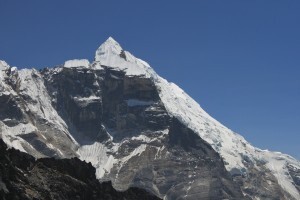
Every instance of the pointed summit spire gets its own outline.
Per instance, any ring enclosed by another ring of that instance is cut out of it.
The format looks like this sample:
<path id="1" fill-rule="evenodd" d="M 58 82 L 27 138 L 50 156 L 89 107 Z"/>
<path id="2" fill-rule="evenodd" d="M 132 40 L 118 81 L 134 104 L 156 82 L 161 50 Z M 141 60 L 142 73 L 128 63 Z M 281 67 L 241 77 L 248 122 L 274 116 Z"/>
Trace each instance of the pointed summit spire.
<path id="1" fill-rule="evenodd" d="M 105 66 L 126 72 L 127 75 L 134 76 L 134 75 L 139 76 L 143 76 L 148 77 L 153 76 L 149 74 L 151 73 L 154 74 L 154 72 L 150 66 L 145 62 L 137 58 L 130 53 L 122 49 L 122 48 L 118 42 L 111 37 L 109 37 L 97 50 L 95 56 L 95 61 L 99 62 L 101 66 Z"/>
<path id="2" fill-rule="evenodd" d="M 100 61 L 104 58 L 108 56 L 118 55 L 122 52 L 122 48 L 118 42 L 111 37 L 109 37 L 104 43 L 100 45 L 101 46 L 97 49 L 95 57 L 95 61 Z"/>
<path id="3" fill-rule="evenodd" d="M 119 45 L 117 41 L 113 38 L 111 36 L 105 41 L 108 42 L 115 43 Z"/>
<path id="4" fill-rule="evenodd" d="M 115 47 L 117 47 L 121 48 L 122 51 L 122 48 L 118 42 L 110 36 L 101 46 L 104 44 Z"/>

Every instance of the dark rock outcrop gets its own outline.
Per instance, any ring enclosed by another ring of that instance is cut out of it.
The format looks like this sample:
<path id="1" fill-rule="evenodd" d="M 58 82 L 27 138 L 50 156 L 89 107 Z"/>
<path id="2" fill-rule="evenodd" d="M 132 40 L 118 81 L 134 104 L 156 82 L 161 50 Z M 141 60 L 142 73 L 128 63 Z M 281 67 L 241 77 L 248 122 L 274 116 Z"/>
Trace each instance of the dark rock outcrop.
<path id="1" fill-rule="evenodd" d="M 292 177 L 296 187 L 299 192 L 300 192 L 300 170 L 295 167 L 291 165 L 288 165 L 288 169 L 290 174 Z"/>
<path id="2" fill-rule="evenodd" d="M 153 200 L 160 199 L 145 191 L 138 188 L 131 188 L 123 192 L 116 191 L 112 186 L 110 182 L 106 182 L 100 183 L 95 176 L 95 170 L 89 162 L 89 164 L 79 160 L 78 158 L 66 159 L 43 158 L 35 160 L 35 158 L 27 154 L 14 149 L 8 149 L 4 142 L 0 138 L 0 199 L 9 200 L 46 199 L 58 199 L 87 199 L 85 200 L 99 199 L 108 200 L 106 199 L 117 200 L 125 199 L 136 200 L 144 199 L 147 200 Z"/>

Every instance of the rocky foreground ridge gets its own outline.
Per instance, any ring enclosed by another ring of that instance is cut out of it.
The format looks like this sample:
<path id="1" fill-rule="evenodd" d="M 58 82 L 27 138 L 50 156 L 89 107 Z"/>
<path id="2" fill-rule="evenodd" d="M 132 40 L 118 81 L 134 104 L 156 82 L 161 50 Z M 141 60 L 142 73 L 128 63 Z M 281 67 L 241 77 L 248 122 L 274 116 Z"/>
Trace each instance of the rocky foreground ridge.
<path id="1" fill-rule="evenodd" d="M 176 85 L 162 78 L 145 62 L 125 51 L 114 39 L 110 38 L 96 50 L 95 59 L 91 64 L 88 60 L 70 60 L 59 66 L 40 70 L 30 69 L 18 69 L 0 61 L 0 136 L 7 145 L 28 153 L 37 158 L 51 157 L 60 158 L 71 158 L 76 157 L 91 163 L 96 169 L 96 178 L 101 181 L 111 181 L 114 188 L 122 191 L 132 187 L 138 187 L 146 189 L 160 198 L 173 199 L 300 199 L 300 162 L 288 155 L 255 148 L 242 137 L 221 124 L 210 116 L 190 97 Z"/>
<path id="2" fill-rule="evenodd" d="M 78 158 L 66 159 L 42 158 L 37 160 L 33 157 L 27 154 L 14 149 L 8 149 L 5 143 L 0 138 L 0 199 L 7 200 L 20 199 L 24 200 L 41 199 L 58 199 L 103 200 L 127 200 L 139 200 L 143 199 L 148 200 L 158 200 L 160 199 L 142 189 L 136 188 L 131 188 L 123 192 L 116 191 L 112 186 L 110 182 L 106 182 L 100 183 L 95 176 L 95 168 L 91 165 L 79 160 Z"/>

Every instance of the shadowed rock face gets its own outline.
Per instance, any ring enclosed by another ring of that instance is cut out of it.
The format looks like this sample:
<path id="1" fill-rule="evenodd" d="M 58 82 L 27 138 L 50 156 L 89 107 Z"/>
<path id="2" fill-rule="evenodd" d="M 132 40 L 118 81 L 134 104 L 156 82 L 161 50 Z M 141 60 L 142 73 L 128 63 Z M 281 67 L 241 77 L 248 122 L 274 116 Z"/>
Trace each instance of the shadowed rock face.
<path id="1" fill-rule="evenodd" d="M 179 198 L 190 199 L 242 199 L 243 197 L 239 188 L 225 169 L 222 159 L 211 147 L 191 130 L 187 128 L 176 119 L 169 116 L 160 99 L 156 88 L 151 79 L 137 76 L 129 77 L 119 70 L 118 72 L 105 66 L 103 70 L 90 72 L 72 69 L 64 69 L 50 79 L 46 78 L 46 84 L 54 100 L 56 108 L 63 119 L 69 123 L 69 127 L 76 129 L 73 136 L 81 141 L 83 137 L 86 144 L 91 144 L 95 141 L 104 143 L 108 149 L 116 143 L 120 144 L 118 149 L 110 154 L 116 159 L 121 161 L 114 164 L 109 173 L 105 173 L 103 180 L 111 180 L 114 187 L 120 190 L 125 190 L 131 186 L 142 187 L 162 198 L 173 199 Z M 114 140 L 110 140 L 106 130 L 111 134 Z M 139 136 L 147 137 L 148 141 L 141 140 Z M 82 112 L 85 112 L 85 117 L 80 118 Z M 93 101 L 89 100 L 92 95 Z"/>
<path id="2" fill-rule="evenodd" d="M 109 182 L 100 183 L 95 176 L 95 170 L 92 166 L 76 158 L 70 159 L 62 159 L 58 160 L 53 158 L 44 158 L 36 160 L 31 156 L 14 149 L 7 149 L 7 147 L 1 139 L 0 141 L 0 199 L 8 200 L 13 199 L 20 199 L 24 200 L 37 199 L 84 199 L 88 200 L 93 199 L 104 199 L 102 200 L 112 199 L 117 200 L 124 199 L 141 200 L 139 199 L 152 200 L 160 199 L 143 190 L 138 188 L 131 188 L 123 192 L 119 192 L 114 189 Z"/>
<path id="3" fill-rule="evenodd" d="M 298 169 L 294 166 L 290 165 L 288 165 L 288 168 L 289 172 L 291 175 L 298 191 L 300 192 L 300 169 Z"/>
<path id="4" fill-rule="evenodd" d="M 11 99 L 11 97 L 8 93 L 7 95 L 4 94 L 0 96 L 0 104 L 6 106 L 1 106 L 0 109 L 0 120 L 4 122 L 5 124 L 9 126 L 13 126 L 23 120 L 23 117 L 21 109 L 18 107 L 17 106 L 17 101 L 16 103 L 15 99 Z M 14 119 L 12 120 L 6 120 L 4 119 Z"/>
<path id="5" fill-rule="evenodd" d="M 102 86 L 103 82 L 101 79 L 103 75 L 103 71 L 96 71 L 92 72 L 85 69 L 80 69 L 64 68 L 61 72 L 52 76 L 48 77 L 51 81 L 52 84 L 47 84 L 47 86 L 52 98 L 52 103 L 60 115 L 68 125 L 69 129 L 73 134 L 72 135 L 79 143 L 83 144 L 89 141 L 103 141 L 108 139 L 108 135 L 102 129 L 102 124 L 101 124 L 103 115 L 102 104 Z"/>
<path id="6" fill-rule="evenodd" d="M 191 131 L 181 124 L 177 119 L 173 118 L 170 123 L 170 127 L 169 134 L 160 140 L 149 144 L 140 156 L 132 159 L 121 167 L 115 166 L 110 174 L 111 180 L 116 180 L 113 185 L 117 188 L 124 188 L 129 183 L 135 186 L 141 185 L 148 190 L 159 196 L 165 196 L 166 199 L 222 199 L 244 199 L 238 186 L 234 184 L 232 179 L 228 172 L 225 170 L 223 162 L 219 156 L 210 146 Z M 130 151 L 130 148 L 136 149 L 139 146 L 133 142 L 130 144 L 123 145 L 121 150 L 117 156 L 123 157 L 122 152 Z"/>
<path id="7" fill-rule="evenodd" d="M 76 141 L 82 144 L 89 144 L 96 141 L 101 142 L 107 141 L 111 137 L 104 128 L 109 129 L 114 141 L 121 141 L 125 138 L 139 135 L 142 131 L 151 131 L 153 132 L 166 129 L 169 124 L 170 118 L 159 98 L 156 88 L 150 79 L 136 76 L 132 77 L 125 76 L 124 72 L 111 69 L 104 66 L 103 70 L 97 70 L 75 69 L 64 68 L 58 73 L 54 73 L 46 69 L 42 72 L 45 79 L 45 84 L 52 99 L 52 106 L 56 109 L 63 120 L 67 123 L 69 130 Z"/>

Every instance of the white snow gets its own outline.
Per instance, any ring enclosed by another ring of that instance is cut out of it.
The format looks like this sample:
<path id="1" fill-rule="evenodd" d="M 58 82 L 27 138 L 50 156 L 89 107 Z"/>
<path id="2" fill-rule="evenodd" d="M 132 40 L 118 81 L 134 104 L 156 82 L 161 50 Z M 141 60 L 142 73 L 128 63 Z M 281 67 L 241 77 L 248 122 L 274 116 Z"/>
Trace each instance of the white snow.
<path id="1" fill-rule="evenodd" d="M 81 101 L 87 101 L 100 100 L 101 98 L 97 96 L 92 96 L 94 95 L 87 97 L 74 97 L 74 100 Z"/>
<path id="2" fill-rule="evenodd" d="M 140 135 L 136 137 L 133 137 L 130 139 L 135 140 L 136 140 L 149 143 L 153 141 L 154 140 L 144 135 Z"/>
<path id="3" fill-rule="evenodd" d="M 1 132 L 4 134 L 11 136 L 15 136 L 22 135 L 26 134 L 31 133 L 37 130 L 35 126 L 30 123 L 25 124 L 23 123 L 18 124 L 15 126 L 9 127 L 4 124 L 5 123 L 0 122 L 1 124 Z"/>
<path id="4" fill-rule="evenodd" d="M 90 145 L 84 145 L 79 148 L 77 152 L 79 156 L 79 158 L 87 162 L 90 162 L 96 169 L 96 177 L 99 179 L 103 178 L 103 177 L 107 172 L 108 174 L 116 162 L 120 164 L 119 169 L 121 169 L 123 164 L 125 163 L 133 157 L 139 155 L 144 151 L 145 151 L 147 145 L 143 144 L 137 148 L 127 156 L 126 156 L 119 160 L 115 159 L 112 155 L 108 155 L 108 154 L 111 150 L 107 149 L 104 145 L 98 142 L 96 142 Z M 114 150 L 117 151 L 118 147 L 122 144 L 120 143 L 114 143 Z"/>
<path id="5" fill-rule="evenodd" d="M 98 142 L 96 142 L 90 145 L 84 145 L 79 148 L 77 152 L 79 156 L 79 158 L 87 162 L 90 162 L 96 169 L 96 177 L 99 179 L 103 178 L 103 177 L 107 172 L 108 174 L 114 165 L 114 164 L 118 163 L 120 164 L 119 169 L 121 169 L 123 165 L 124 164 L 129 161 L 132 157 L 139 155 L 143 152 L 144 152 L 147 146 L 148 145 L 144 144 L 141 145 L 133 151 L 127 156 L 124 157 L 119 160 L 115 159 L 112 155 L 108 155 L 108 154 L 111 150 L 107 149 L 104 145 Z M 122 144 L 116 143 L 115 142 L 114 146 L 117 147 L 121 145 Z M 117 148 L 114 149 L 117 150 Z"/>
<path id="6" fill-rule="evenodd" d="M 79 148 L 77 152 L 79 155 L 79 159 L 87 161 L 85 162 L 90 162 L 96 169 L 96 176 L 99 180 L 100 179 L 104 176 L 105 173 L 109 173 L 114 164 L 115 160 L 112 156 L 107 154 L 108 150 L 104 145 L 98 142 L 96 142 L 90 145 L 84 145 Z"/>
<path id="7" fill-rule="evenodd" d="M 5 61 L 1 60 L 0 61 L 0 85 L 5 76 L 5 72 L 3 72 L 9 68 L 9 66 Z"/>
<path id="8" fill-rule="evenodd" d="M 122 158 L 121 161 L 122 163 L 126 163 L 127 162 L 132 158 L 136 156 L 139 156 L 140 155 L 146 150 L 147 146 L 146 144 L 141 144 L 140 146 L 134 149 L 134 151 L 132 151 L 129 155 Z"/>
<path id="9" fill-rule="evenodd" d="M 10 98 L 14 98 L 20 95 L 27 100 L 25 101 L 19 101 L 23 98 L 17 98 L 17 106 L 21 109 L 25 116 L 27 115 L 24 113 L 30 113 L 44 119 L 46 124 L 51 125 L 52 128 L 59 130 L 68 135 L 68 139 L 69 138 L 73 139 L 74 144 L 77 144 L 68 131 L 68 128 L 64 121 L 62 120 L 56 111 L 52 106 L 50 97 L 44 85 L 44 81 L 39 72 L 33 69 L 23 69 L 18 72 L 16 67 L 12 67 L 10 71 L 16 72 L 17 77 L 19 81 L 20 85 L 19 89 L 17 94 L 11 86 L 0 80 L 0 95 L 9 95 Z M 38 130 L 34 123 L 34 122 L 21 123 L 14 125 L 5 125 L 9 123 L 13 124 L 15 119 L 10 119 L 6 118 L 3 122 L 0 122 L 0 136 L 5 142 L 9 147 L 13 147 L 20 150 L 25 152 L 25 149 L 29 150 L 33 155 L 39 157 L 45 156 L 41 153 L 20 136 L 21 135 L 33 133 L 41 137 L 41 140 L 46 141 L 47 139 L 43 134 L 43 130 Z M 5 68 L 9 67 L 9 65 L 1 63 L 2 69 L 4 64 Z M 53 149 L 61 152 L 58 148 L 53 145 Z M 49 144 L 45 144 L 50 148 Z"/>
<path id="10" fill-rule="evenodd" d="M 17 67 L 11 67 L 11 72 L 13 72 L 17 71 Z"/>
<path id="11" fill-rule="evenodd" d="M 27 110 L 45 119 L 58 129 L 66 133 L 72 140 L 76 145 L 77 143 L 70 133 L 68 132 L 68 128 L 66 124 L 53 107 L 51 103 L 51 99 L 44 84 L 44 81 L 39 72 L 33 69 L 21 69 L 18 73 L 20 80 L 20 86 L 19 90 L 21 95 L 24 95 L 31 99 L 31 101 L 26 102 L 26 110 Z"/>
<path id="12" fill-rule="evenodd" d="M 88 97 L 73 97 L 74 101 L 82 106 L 84 106 L 84 107 L 90 104 L 90 103 L 97 102 L 101 101 L 101 98 L 93 95 L 92 95 Z"/>
<path id="13" fill-rule="evenodd" d="M 250 144 L 241 136 L 230 130 L 214 119 L 203 110 L 197 102 L 196 102 L 176 85 L 168 82 L 161 78 L 156 79 L 156 84 L 160 91 L 159 95 L 169 113 L 174 116 L 193 130 L 198 133 L 200 137 L 206 141 L 223 157 L 224 161 L 228 163 L 225 167 L 229 172 L 236 173 L 240 170 L 240 174 L 248 172 L 243 163 L 243 155 L 246 156 L 254 163 L 256 158 L 265 158 L 267 163 L 267 167 L 274 173 L 280 185 L 284 189 L 297 199 L 300 199 L 300 194 L 292 183 L 291 178 L 286 168 L 287 162 L 292 163 L 296 163 L 300 167 L 300 163 L 291 157 L 288 158 L 283 156 L 283 160 L 279 161 L 272 156 L 266 156 L 267 152 L 271 155 L 275 154 L 266 150 L 266 152 L 262 156 L 260 152 L 264 152 L 254 147 Z M 274 164 L 278 167 L 273 168 Z"/>
<path id="14" fill-rule="evenodd" d="M 19 76 L 21 81 L 20 86 L 20 94 L 25 95 L 29 95 L 29 96 L 33 101 L 27 104 L 28 109 L 32 112 L 46 119 L 47 119 L 52 122 L 59 124 L 61 129 L 66 130 L 66 125 L 62 119 L 59 116 L 56 111 L 52 106 L 51 103 L 51 99 L 44 85 L 44 84 L 43 80 L 41 76 L 37 71 L 28 69 L 23 69 L 19 71 Z M 33 76 L 34 74 L 35 78 Z M 42 108 L 43 110 L 40 109 Z"/>
<path id="15" fill-rule="evenodd" d="M 1 60 L 0 61 L 0 70 L 5 70 L 9 68 L 9 66 L 5 61 Z"/>
<path id="16" fill-rule="evenodd" d="M 103 70 L 104 69 L 101 65 L 100 61 L 96 61 L 91 64 L 91 68 L 95 70 Z"/>
<path id="17" fill-rule="evenodd" d="M 76 59 L 72 60 L 69 60 L 64 63 L 64 67 L 67 68 L 81 68 L 79 67 L 85 68 L 89 68 L 90 63 L 89 62 L 87 59 Z"/>
<path id="18" fill-rule="evenodd" d="M 0 95 L 0 96 L 3 95 L 7 96 L 11 94 L 9 91 L 3 91 L 5 92 L 1 92 Z"/>
<path id="19" fill-rule="evenodd" d="M 165 148 L 165 146 L 161 146 L 163 147 L 156 147 L 157 151 L 155 155 L 154 159 L 158 159 L 161 158 L 162 154 L 162 152 Z"/>
<path id="20" fill-rule="evenodd" d="M 11 127 L 6 125 L 1 120 L 0 122 L 0 136 L 7 145 L 9 148 L 13 148 L 18 149 L 23 152 L 26 152 L 22 144 L 26 143 L 28 146 L 32 146 L 31 145 L 21 138 L 18 136 L 30 133 L 31 133 L 37 130 L 35 126 L 34 126 L 30 123 L 25 124 L 21 123 Z"/>
<path id="21" fill-rule="evenodd" d="M 291 177 L 287 168 L 287 165 L 290 164 L 297 166 L 299 166 L 300 163 L 294 159 L 287 155 L 277 152 L 263 151 L 261 157 L 261 158 L 266 160 L 267 162 L 267 166 L 272 172 L 272 173 L 277 179 L 280 186 L 294 197 L 297 199 L 300 199 L 300 196 L 298 191 L 295 187 L 293 183 L 292 177 Z"/>
<path id="22" fill-rule="evenodd" d="M 147 73 L 145 73 L 145 70 L 150 67 L 148 66 L 150 65 L 146 65 L 127 51 L 123 51 L 120 45 L 114 39 L 110 37 L 97 49 L 95 57 L 95 61 L 99 61 L 102 65 L 112 67 L 116 69 L 117 70 L 121 70 L 126 71 L 127 76 L 144 76 L 149 77 Z M 122 52 L 125 55 L 126 59 L 119 56 Z"/>
<path id="23" fill-rule="evenodd" d="M 141 141 L 146 143 L 150 143 L 154 141 L 156 141 L 162 139 L 163 139 L 164 136 L 168 134 L 169 130 L 170 129 L 166 129 L 162 131 L 157 131 L 152 133 L 155 133 L 157 136 L 153 138 L 149 138 L 148 136 L 142 134 L 138 136 L 131 137 L 131 140 L 136 140 Z"/>

